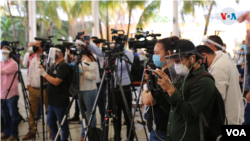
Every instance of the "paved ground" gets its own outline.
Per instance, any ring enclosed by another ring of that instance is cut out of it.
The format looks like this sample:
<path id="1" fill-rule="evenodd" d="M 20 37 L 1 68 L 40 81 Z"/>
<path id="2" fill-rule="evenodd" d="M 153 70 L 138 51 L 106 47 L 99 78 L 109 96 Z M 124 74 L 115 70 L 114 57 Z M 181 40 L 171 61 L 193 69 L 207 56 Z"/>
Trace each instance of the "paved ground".
<path id="1" fill-rule="evenodd" d="M 70 133 L 72 140 L 73 141 L 78 141 L 80 136 L 81 130 L 81 125 L 79 124 L 71 124 L 69 125 L 70 129 Z M 136 119 L 139 119 L 139 113 L 137 112 L 135 120 L 136 133 L 139 141 L 146 141 L 146 137 L 143 128 L 143 126 L 139 124 L 137 124 Z M 22 93 L 21 86 L 19 83 L 19 90 L 20 96 L 18 104 L 20 114 L 25 118 L 27 117 L 24 104 L 23 94 Z M 19 138 L 21 139 L 28 131 L 28 122 L 21 122 L 19 125 Z M 43 139 L 42 136 L 42 124 L 41 119 L 38 123 L 38 126 L 39 138 L 37 134 L 37 138 L 36 140 L 40 141 Z M 112 124 L 110 124 L 109 135 L 109 140 L 114 140 L 113 138 L 114 134 L 114 130 Z M 126 140 L 126 126 L 122 126 L 122 134 L 121 132 L 122 137 L 122 141 Z M 98 108 L 96 111 L 97 117 L 97 125 L 100 129 L 100 116 Z M 26 84 L 27 74 L 27 70 L 25 69 L 20 70 L 22 71 L 23 78 Z M 72 117 L 74 113 L 74 108 L 75 104 L 73 102 L 73 105 L 70 111 L 70 117 Z M 50 140 L 48 136 L 47 140 Z M 69 139 L 70 141 L 70 138 Z"/>

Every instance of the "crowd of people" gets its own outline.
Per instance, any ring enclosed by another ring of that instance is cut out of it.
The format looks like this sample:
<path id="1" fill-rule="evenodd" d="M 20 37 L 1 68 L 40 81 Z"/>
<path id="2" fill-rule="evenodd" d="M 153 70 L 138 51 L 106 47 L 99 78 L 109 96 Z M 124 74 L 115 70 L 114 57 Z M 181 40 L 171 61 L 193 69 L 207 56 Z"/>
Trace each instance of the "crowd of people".
<path id="1" fill-rule="evenodd" d="M 160 88 L 146 89 L 142 92 L 142 103 L 148 108 L 147 113 L 147 125 L 150 136 L 150 141 L 159 141 L 164 140 L 171 141 L 184 140 L 201 141 L 211 139 L 205 129 L 206 123 L 210 125 L 215 115 L 213 115 L 218 97 L 222 98 L 226 117 L 228 125 L 250 125 L 250 86 L 247 79 L 249 74 L 244 74 L 248 68 L 246 65 L 246 46 L 250 41 L 246 40 L 242 45 L 242 49 L 232 58 L 225 50 L 226 45 L 220 37 L 216 35 L 211 35 L 204 41 L 204 45 L 195 46 L 191 41 L 182 39 L 176 36 L 161 39 L 157 41 L 154 47 L 154 53 L 152 57 L 153 64 L 156 69 L 152 70 L 151 66 L 146 66 L 144 78 L 148 82 L 153 76 L 157 78 L 157 84 Z M 60 124 L 63 120 L 70 102 L 70 89 L 73 83 L 71 75 L 73 68 L 79 69 L 79 73 L 74 77 L 79 77 L 79 88 L 81 99 L 76 100 L 75 111 L 73 118 L 64 120 L 58 140 L 67 141 L 69 136 L 69 121 L 79 121 L 79 111 L 84 112 L 79 101 L 84 101 L 88 115 L 83 114 L 88 126 L 88 116 L 93 115 L 93 119 L 91 123 L 91 127 L 97 127 L 96 113 L 92 113 L 98 90 L 101 93 L 97 104 L 101 119 L 101 128 L 104 128 L 105 116 L 107 108 L 106 96 L 107 98 L 106 83 L 100 90 L 100 84 L 105 67 L 109 65 L 105 60 L 105 54 L 100 47 L 103 40 L 93 36 L 90 40 L 84 40 L 85 33 L 80 31 L 79 39 L 75 41 L 76 48 L 81 50 L 80 58 L 70 54 L 70 48 L 62 44 L 58 44 L 51 48 L 48 56 L 49 64 L 45 65 L 41 63 L 40 57 L 44 52 L 44 43 L 41 41 L 30 42 L 28 51 L 21 62 L 23 66 L 28 68 L 27 74 L 26 87 L 29 93 L 29 101 L 30 103 L 28 120 L 30 127 L 27 134 L 21 139 L 28 140 L 36 137 L 37 129 L 36 125 L 37 123 L 36 117 L 41 116 L 40 111 L 44 104 L 46 111 L 46 117 L 49 128 L 50 138 L 54 141 L 59 128 L 57 122 Z M 18 105 L 19 94 L 18 87 L 18 74 L 14 79 L 14 76 L 18 70 L 17 58 L 13 53 L 12 48 L 5 42 L 1 42 L 1 102 L 4 107 L 0 110 L 4 125 L 1 135 L 1 140 L 15 141 L 18 137 L 18 116 L 19 118 Z M 124 60 L 116 59 L 113 64 L 117 64 L 117 70 L 120 82 L 114 73 L 114 87 L 116 98 L 116 120 L 117 126 L 114 138 L 121 141 L 122 110 L 127 128 L 126 134 L 129 141 L 134 140 L 134 132 L 129 136 L 130 129 L 133 128 L 130 119 L 129 111 L 132 111 L 132 97 L 130 72 L 133 66 Z M 142 65 L 144 64 L 145 51 L 138 49 L 128 50 L 124 45 L 123 52 L 132 64 L 137 57 Z M 83 122 L 79 141 L 83 141 L 86 136 Z M 125 95 L 125 104 L 119 85 L 120 83 Z M 44 89 L 40 96 L 41 83 L 42 80 Z M 148 75 L 148 70 L 154 71 Z M 76 63 L 79 58 L 80 64 Z M 12 87 L 8 89 L 13 81 Z M 43 96 L 43 102 L 40 101 Z"/>

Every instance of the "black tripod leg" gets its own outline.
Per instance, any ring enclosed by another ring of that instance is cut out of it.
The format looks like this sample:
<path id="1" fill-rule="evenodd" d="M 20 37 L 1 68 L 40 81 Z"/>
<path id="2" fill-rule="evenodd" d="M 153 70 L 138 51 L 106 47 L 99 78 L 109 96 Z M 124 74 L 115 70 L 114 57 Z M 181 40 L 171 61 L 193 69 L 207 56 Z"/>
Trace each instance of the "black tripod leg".
<path id="1" fill-rule="evenodd" d="M 20 78 L 19 80 L 21 81 L 21 85 L 24 99 L 26 113 L 27 117 L 29 117 L 28 112 L 29 107 L 31 111 L 31 115 L 34 121 L 36 129 L 35 132 L 35 136 L 34 138 L 32 134 L 31 133 L 32 140 L 34 139 L 35 141 L 36 137 L 36 133 L 37 133 L 39 138 L 39 134 L 37 129 L 38 121 L 36 123 L 36 120 L 35 120 L 31 105 L 29 100 L 28 96 L 24 83 L 21 72 L 19 72 L 19 76 Z M 31 128 L 30 123 L 28 118 L 29 129 L 31 130 Z"/>
<path id="2" fill-rule="evenodd" d="M 115 76 L 116 74 L 117 81 L 119 85 L 120 90 L 124 104 L 125 108 L 126 108 L 126 112 L 128 116 L 129 120 L 129 123 L 133 122 L 131 121 L 132 119 L 131 120 L 132 115 L 129 109 L 126 98 L 124 92 L 123 88 L 120 82 L 120 79 L 118 75 L 117 68 L 118 67 L 114 66 L 115 70 Z M 132 127 L 135 127 L 133 126 L 130 127 L 133 128 L 134 135 L 135 135 L 137 141 L 138 141 L 138 139 L 134 128 Z"/>
<path id="3" fill-rule="evenodd" d="M 76 93 L 72 98 L 72 99 L 69 104 L 66 111 L 61 123 L 60 124 L 58 131 L 54 140 L 55 141 L 57 141 L 57 139 L 61 131 L 61 127 L 62 127 L 66 119 L 68 114 L 73 102 L 76 97 Z"/>
<path id="4" fill-rule="evenodd" d="M 143 80 L 145 72 L 143 72 L 141 83 L 139 93 L 139 95 L 136 102 L 136 107 L 138 107 L 141 94 L 143 85 Z M 134 121 L 136 110 L 135 110 L 132 118 L 131 127 L 129 134 L 129 138 L 131 136 L 132 126 Z M 144 130 L 146 137 L 147 141 L 149 140 L 148 137 L 146 129 L 145 124 L 143 124 Z M 140 110 L 140 106 L 139 105 L 139 110 L 140 116 L 143 122 L 143 119 L 142 114 Z M 146 63 L 145 65 L 144 69 L 146 67 Z"/>
<path id="5" fill-rule="evenodd" d="M 93 119 L 95 112 L 96 108 L 99 98 L 101 91 L 101 90 L 103 86 L 104 80 L 105 82 L 106 73 L 104 73 L 102 77 L 102 78 L 98 91 L 94 104 L 93 109 L 92 109 L 90 117 L 88 121 L 89 121 L 87 126 L 86 135 L 84 139 L 86 141 L 86 137 L 88 136 L 89 129 L 91 125 L 91 123 Z"/>

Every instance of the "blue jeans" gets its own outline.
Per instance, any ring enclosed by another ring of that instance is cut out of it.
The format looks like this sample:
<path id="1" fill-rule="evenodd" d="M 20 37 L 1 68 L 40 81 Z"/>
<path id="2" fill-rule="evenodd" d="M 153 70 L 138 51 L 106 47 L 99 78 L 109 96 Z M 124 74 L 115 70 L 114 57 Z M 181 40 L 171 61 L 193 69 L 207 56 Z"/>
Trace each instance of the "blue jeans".
<path id="1" fill-rule="evenodd" d="M 150 133 L 150 137 L 149 141 L 160 141 L 165 140 L 167 132 L 166 134 L 166 131 L 156 130 L 152 130 Z"/>
<path id="2" fill-rule="evenodd" d="M 11 97 L 10 99 L 6 99 L 5 103 L 4 104 L 2 109 L 1 110 L 1 116 L 3 117 L 4 121 L 4 135 L 9 136 L 9 135 L 12 136 L 18 137 L 18 121 L 19 117 L 17 105 L 18 103 L 19 96 L 16 95 L 16 96 Z M 1 99 L 1 105 L 4 101 L 4 99 Z"/>
<path id="3" fill-rule="evenodd" d="M 100 93 L 99 99 L 97 105 L 98 105 L 99 111 L 101 115 L 101 124 L 102 126 L 105 117 L 105 113 L 106 103 L 106 84 L 103 84 L 103 86 Z M 98 89 L 99 91 L 100 84 L 97 84 Z"/>
<path id="4" fill-rule="evenodd" d="M 47 122 L 51 131 L 51 132 L 53 136 L 53 140 L 54 140 L 58 131 L 58 127 L 57 122 L 58 120 L 59 125 L 60 125 L 66 112 L 67 108 L 68 105 L 67 105 L 64 107 L 56 107 L 49 105 L 48 104 L 47 118 Z M 61 129 L 63 130 L 61 130 L 61 134 L 62 136 L 61 141 L 66 141 L 68 140 L 69 132 L 69 127 L 68 123 L 67 118 L 66 119 Z"/>
<path id="5" fill-rule="evenodd" d="M 93 90 L 85 91 L 81 91 L 82 99 L 82 101 L 83 99 L 87 110 L 87 112 L 90 119 L 92 109 L 93 109 L 94 104 L 97 93 L 97 89 Z M 94 113 L 92 122 L 91 123 L 91 127 L 96 127 L 96 114 Z M 85 135 L 84 126 L 82 122 L 82 126 L 81 137 L 85 137 Z M 87 126 L 88 122 L 86 116 L 85 116 L 85 121 Z M 78 101 L 79 109 L 82 111 L 79 103 L 79 99 Z M 85 114 L 84 112 L 84 116 Z"/>

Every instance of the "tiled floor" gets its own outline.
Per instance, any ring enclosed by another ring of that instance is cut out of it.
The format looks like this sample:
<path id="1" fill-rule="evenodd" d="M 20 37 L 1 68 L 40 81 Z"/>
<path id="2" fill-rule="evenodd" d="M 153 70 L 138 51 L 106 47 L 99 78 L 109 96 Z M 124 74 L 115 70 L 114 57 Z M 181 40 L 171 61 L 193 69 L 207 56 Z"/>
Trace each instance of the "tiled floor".
<path id="1" fill-rule="evenodd" d="M 72 140 L 73 141 L 78 141 L 81 131 L 81 125 L 79 124 L 69 124 L 70 129 L 70 133 Z M 139 141 L 146 141 L 146 138 L 144 130 L 142 125 L 138 124 L 137 125 L 136 119 L 139 119 L 139 113 L 137 112 L 135 119 L 135 123 L 136 133 Z M 27 117 L 24 104 L 23 96 L 20 84 L 19 83 L 19 88 L 20 96 L 18 104 L 20 114 L 25 118 Z M 28 122 L 21 122 L 19 125 L 19 138 L 21 139 L 28 131 Z M 41 141 L 43 140 L 42 135 L 42 122 L 40 121 L 38 122 L 38 126 L 39 138 L 37 134 L 37 139 L 35 140 Z M 109 135 L 109 140 L 114 140 L 113 138 L 114 134 L 114 130 L 112 125 L 110 122 Z M 122 137 L 122 141 L 126 140 L 126 126 L 122 126 L 122 130 L 121 133 Z M 100 116 L 98 108 L 96 111 L 97 116 L 97 125 L 100 129 Z M 27 70 L 23 69 L 21 69 L 24 81 L 26 82 L 27 76 Z M 74 113 L 74 107 L 75 105 L 74 102 L 70 111 L 70 117 L 72 117 Z M 50 140 L 48 135 L 46 140 Z M 70 141 L 70 138 L 69 139 Z"/>

